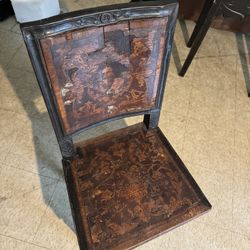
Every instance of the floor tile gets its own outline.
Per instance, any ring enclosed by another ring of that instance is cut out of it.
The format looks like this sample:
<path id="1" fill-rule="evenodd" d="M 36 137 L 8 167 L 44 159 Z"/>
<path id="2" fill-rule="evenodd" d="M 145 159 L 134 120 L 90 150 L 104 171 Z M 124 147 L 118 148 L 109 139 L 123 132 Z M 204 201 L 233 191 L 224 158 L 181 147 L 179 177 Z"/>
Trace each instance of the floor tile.
<path id="1" fill-rule="evenodd" d="M 240 177 L 234 177 L 233 188 L 233 231 L 240 233 L 244 235 L 250 239 L 250 228 L 249 224 L 250 220 L 250 195 L 249 197 L 250 189 L 250 183 L 249 179 Z"/>
<path id="2" fill-rule="evenodd" d="M 235 250 L 249 250 L 250 248 L 250 237 L 246 237 L 241 235 L 232 233 L 232 248 L 230 249 Z"/>
<path id="3" fill-rule="evenodd" d="M 13 50 L 17 49 L 21 47 L 23 43 L 23 39 L 21 35 L 19 34 L 15 34 L 15 33 L 2 30 L 1 31 L 0 41 L 1 45 L 1 49 L 9 49 L 10 51 Z"/>
<path id="4" fill-rule="evenodd" d="M 10 237 L 0 235 L 0 250 L 40 250 L 45 249 L 45 248 L 37 246 L 36 245 L 24 242 Z"/>
<path id="5" fill-rule="evenodd" d="M 65 9 L 69 11 L 77 10 L 82 9 L 90 8 L 99 6 L 115 4 L 124 3 L 129 2 L 129 0 L 108 0 L 104 1 L 102 0 L 84 1 L 80 0 L 72 1 L 60 0 L 61 6 Z"/>
<path id="6" fill-rule="evenodd" d="M 130 117 L 130 119 L 123 119 L 115 121 L 110 122 L 87 130 L 74 136 L 74 141 L 77 142 L 86 140 L 100 136 L 118 129 L 124 128 L 135 123 L 141 122 L 142 120 L 141 118 L 140 120 L 133 117 L 132 118 L 132 122 Z"/>
<path id="7" fill-rule="evenodd" d="M 182 78 L 178 76 L 174 76 L 170 74 L 167 83 L 163 100 L 162 107 L 163 110 L 166 111 L 184 116 L 186 116 L 188 112 L 190 99 L 191 97 L 192 88 L 191 84 L 189 84 Z"/>
<path id="8" fill-rule="evenodd" d="M 56 185 L 56 183 L 53 179 L 41 177 L 33 174 L 4 165 L 0 173 L 0 194 L 1 198 L 0 209 L 0 230 L 2 234 L 26 241 L 31 241 L 33 238 L 36 231 L 45 212 Z"/>
<path id="9" fill-rule="evenodd" d="M 51 123 L 47 113 L 36 116 L 27 122 L 25 127 L 18 133 L 16 141 L 9 152 L 5 160 L 6 164 L 10 165 L 14 167 L 35 173 L 38 173 L 39 175 L 51 177 L 57 179 L 62 178 L 63 174 L 61 160 L 61 156 L 59 148 Z"/>
<path id="10" fill-rule="evenodd" d="M 16 23 L 11 29 L 12 32 L 19 34 L 21 34 L 20 25 L 19 23 Z"/>
<path id="11" fill-rule="evenodd" d="M 192 119 L 188 119 L 186 123 L 186 130 L 184 138 L 183 148 L 183 152 L 182 156 L 184 161 L 192 162 L 196 164 L 199 164 L 208 169 L 215 170 L 219 172 L 231 174 L 233 173 L 233 169 L 235 166 L 234 138 L 234 129 L 227 126 L 226 123 L 224 127 L 214 126 L 207 122 L 201 122 L 198 120 Z"/>
<path id="12" fill-rule="evenodd" d="M 188 162 L 192 162 L 197 164 L 201 163 L 203 167 L 209 168 L 210 167 L 209 162 L 209 152 L 210 144 L 208 143 L 212 132 L 210 125 L 193 119 L 188 119 L 186 122 L 186 132 L 184 137 L 183 148 L 183 160 Z"/>
<path id="13" fill-rule="evenodd" d="M 80 0 L 74 1 L 60 0 L 60 7 L 64 10 L 68 12 L 71 11 L 79 10 L 80 8 L 78 3 L 79 1 Z"/>
<path id="14" fill-rule="evenodd" d="M 26 121 L 26 119 L 24 116 L 17 114 L 16 113 L 0 109 L 0 118 L 1 116 L 0 123 L 0 141 L 1 145 L 0 150 L 0 162 L 4 161 L 6 157 L 14 143 L 18 134 L 18 130 L 23 127 Z M 17 124 L 18 121 L 18 126 Z"/>
<path id="15" fill-rule="evenodd" d="M 183 149 L 183 144 L 184 136 L 186 129 L 186 121 L 184 117 L 171 113 L 162 110 L 159 126 L 162 131 L 171 144 L 178 154 L 181 154 Z"/>
<path id="16" fill-rule="evenodd" d="M 221 228 L 226 230 L 230 230 L 232 229 L 233 197 L 233 179 L 231 174 L 227 174 L 203 168 L 202 163 L 199 165 L 190 162 L 186 162 L 187 167 L 198 184 L 211 204 L 212 208 L 207 214 L 197 219 L 197 222 L 200 222 L 208 224 L 216 228 L 216 227 Z"/>
<path id="17" fill-rule="evenodd" d="M 168 249 L 169 241 L 170 237 L 169 234 L 164 234 L 152 240 L 136 248 L 136 250 L 164 250 Z"/>
<path id="18" fill-rule="evenodd" d="M 20 114 L 31 116 L 39 112 L 34 104 L 34 99 L 41 95 L 41 94 L 33 73 L 32 73 L 12 68 L 7 69 L 9 70 L 2 70 L 1 73 L 2 79 L 1 77 L 0 94 L 0 107 L 7 110 L 13 111 Z"/>
<path id="19" fill-rule="evenodd" d="M 195 58 L 195 69 L 193 72 L 193 86 L 200 89 L 205 90 L 204 93 L 210 88 L 212 89 L 225 91 L 231 89 L 235 90 L 236 82 L 236 78 L 237 60 L 236 56 L 227 56 L 223 57 L 199 58 Z"/>
<path id="20" fill-rule="evenodd" d="M 235 122 L 237 130 L 241 131 L 246 134 L 247 137 L 250 132 L 249 121 L 250 123 L 250 110 L 248 111 L 237 111 L 236 114 L 236 120 Z"/>
<path id="21" fill-rule="evenodd" d="M 219 53 L 219 55 L 223 56 L 230 55 L 237 55 L 238 53 L 243 51 L 243 47 L 242 49 L 240 43 L 237 43 L 237 37 L 235 33 L 233 32 L 221 30 L 214 29 L 214 32 L 213 32 L 215 39 L 215 41 L 218 47 Z"/>
<path id="22" fill-rule="evenodd" d="M 23 44 L 23 40 L 20 34 L 12 33 L 14 32 L 9 32 L 2 30 L 1 29 L 0 44 L 1 44 L 0 49 L 0 66 L 3 67 L 7 67 L 7 66 L 9 62 L 13 57 L 17 51 L 22 45 Z"/>
<path id="23" fill-rule="evenodd" d="M 212 133 L 210 133 L 210 137 L 208 142 L 209 148 L 208 147 L 209 162 L 209 166 L 210 168 L 220 172 L 225 173 L 232 174 L 235 166 L 235 151 L 234 142 L 235 144 L 234 135 L 235 137 L 233 125 L 231 125 L 235 122 L 233 121 L 228 120 L 228 124 L 223 125 L 219 127 L 220 126 L 211 126 L 212 130 Z"/>
<path id="24" fill-rule="evenodd" d="M 139 116 L 134 116 L 116 120 L 111 122 L 105 123 L 104 124 L 87 130 L 74 136 L 74 141 L 77 142 L 87 140 L 91 138 L 94 138 L 108 133 L 116 130 L 120 129 L 139 123 L 143 122 L 143 115 L 137 115 Z"/>
<path id="25" fill-rule="evenodd" d="M 188 113 L 188 117 L 196 119 L 201 121 L 211 123 L 209 124 L 220 126 L 224 126 L 225 124 L 234 126 L 235 116 L 235 92 L 230 90 L 224 91 L 220 91 L 212 89 L 207 88 L 206 91 L 202 89 L 193 88 L 191 94 L 189 108 Z"/>
<path id="26" fill-rule="evenodd" d="M 25 45 L 24 45 L 20 48 L 19 48 L 17 52 L 12 59 L 9 64 L 9 67 L 12 68 L 12 67 L 14 68 L 21 69 L 23 71 L 27 71 L 32 73 L 33 75 L 33 69 L 28 55 L 27 50 Z"/>
<path id="27" fill-rule="evenodd" d="M 56 188 L 50 203 L 49 202 L 49 207 L 46 212 L 42 219 L 38 230 L 34 238 L 33 243 L 44 246 L 51 249 L 63 249 L 67 250 L 71 249 L 74 250 L 78 249 L 78 245 L 73 223 L 69 202 L 67 193 L 66 188 L 65 182 L 59 182 Z"/>
<path id="28" fill-rule="evenodd" d="M 168 75 L 165 90 L 163 97 L 162 108 L 162 110 L 170 112 L 184 116 L 186 116 L 188 112 L 190 99 L 193 86 L 192 87 L 193 72 L 195 69 L 195 63 L 190 66 L 189 70 L 186 74 L 184 78 L 178 75 L 179 68 L 178 64 L 175 60 L 174 56 L 172 56 L 170 62 Z M 179 62 L 181 64 L 184 62 L 182 61 Z"/>
<path id="29" fill-rule="evenodd" d="M 237 75 L 236 82 L 236 111 L 239 112 L 246 111 L 247 113 L 250 109 L 250 100 L 248 96 L 247 90 L 247 86 L 248 84 L 250 88 L 250 55 L 241 55 L 237 60 L 237 72 L 236 77 Z"/>
<path id="30" fill-rule="evenodd" d="M 248 136 L 248 132 L 244 131 L 239 131 L 241 130 L 236 129 L 235 134 L 235 167 L 233 168 L 235 177 L 239 177 L 248 178 L 250 182 L 250 139 Z"/>
<path id="31" fill-rule="evenodd" d="M 42 114 L 47 113 L 47 109 L 45 104 L 43 96 L 40 94 L 41 95 L 37 95 L 37 97 L 34 97 L 33 101 L 32 99 L 32 104 L 34 108 L 35 112 L 35 113 Z M 31 114 L 33 114 L 32 111 Z"/>
<path id="32" fill-rule="evenodd" d="M 16 23 L 16 21 L 14 17 L 15 16 L 12 16 L 8 18 L 1 22 L 0 23 L 0 30 L 10 31 L 11 29 L 12 28 L 13 28 Z"/>
<path id="33" fill-rule="evenodd" d="M 218 228 L 207 224 L 197 223 L 193 221 L 176 230 L 171 232 L 169 244 L 168 249 L 175 250 L 190 250 L 188 249 L 197 250 L 229 250 L 231 247 L 231 232 L 224 230 Z"/>

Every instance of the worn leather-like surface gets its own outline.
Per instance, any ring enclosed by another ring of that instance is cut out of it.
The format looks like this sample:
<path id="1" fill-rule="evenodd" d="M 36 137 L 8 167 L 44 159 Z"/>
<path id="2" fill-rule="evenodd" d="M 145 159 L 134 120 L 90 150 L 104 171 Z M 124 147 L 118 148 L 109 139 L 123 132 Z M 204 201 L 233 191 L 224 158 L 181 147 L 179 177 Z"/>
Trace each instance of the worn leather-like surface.
<path id="1" fill-rule="evenodd" d="M 52 87 L 62 121 L 63 121 L 64 129 L 67 134 L 71 133 L 100 121 L 125 113 L 148 110 L 154 107 L 157 94 L 164 45 L 166 40 L 165 33 L 168 18 L 156 18 L 152 19 L 138 20 L 122 22 L 112 25 L 108 25 L 104 27 L 99 27 L 83 29 L 47 38 L 41 40 L 41 44 Z"/>
<path id="2" fill-rule="evenodd" d="M 151 129 L 147 131 L 143 124 L 138 124 L 127 128 L 113 132 L 105 136 L 77 145 L 80 154 L 80 158 L 72 162 L 71 169 L 75 186 L 85 232 L 89 249 L 126 249 L 167 230 L 172 228 L 204 212 L 211 207 L 178 157 L 174 152 L 159 129 Z"/>

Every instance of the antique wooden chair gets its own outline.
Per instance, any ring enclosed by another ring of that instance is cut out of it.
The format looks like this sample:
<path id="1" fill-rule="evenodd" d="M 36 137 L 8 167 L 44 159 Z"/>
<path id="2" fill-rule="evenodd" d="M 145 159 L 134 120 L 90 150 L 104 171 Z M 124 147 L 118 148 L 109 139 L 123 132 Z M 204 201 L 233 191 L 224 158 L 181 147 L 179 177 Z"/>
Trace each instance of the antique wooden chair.
<path id="1" fill-rule="evenodd" d="M 211 206 L 157 125 L 164 91 L 178 7 L 176 0 L 163 0 L 165 1 L 132 3 L 98 8 L 69 13 L 42 21 L 24 24 L 21 27 L 30 57 L 60 146 L 65 177 L 79 244 L 81 249 L 126 249 L 134 247 L 195 217 L 209 210 Z M 90 128 L 118 119 L 144 114 L 143 122 L 85 141 L 75 143 L 74 136 Z"/>

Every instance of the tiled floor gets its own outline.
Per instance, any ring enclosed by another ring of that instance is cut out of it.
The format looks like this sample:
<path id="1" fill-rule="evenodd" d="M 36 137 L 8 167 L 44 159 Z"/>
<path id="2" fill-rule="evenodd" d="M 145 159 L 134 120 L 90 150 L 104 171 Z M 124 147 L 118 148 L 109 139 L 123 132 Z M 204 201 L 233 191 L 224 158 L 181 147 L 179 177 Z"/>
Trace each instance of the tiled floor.
<path id="1" fill-rule="evenodd" d="M 177 74 L 176 65 L 183 61 L 188 51 L 185 46 L 183 34 L 191 33 L 194 22 L 178 23 L 175 37 L 174 56 L 171 61 L 170 69 L 160 122 L 160 126 L 191 172 L 214 207 L 208 214 L 150 242 L 138 248 L 139 250 L 153 249 L 157 250 L 164 249 L 176 250 L 225 249 L 237 250 L 250 249 L 250 101 L 246 92 L 246 81 L 250 81 L 250 37 L 223 31 L 211 29 L 185 78 L 180 78 Z M 57 143 L 21 37 L 18 25 L 12 17 L 0 24 L 0 191 L 0 250 L 25 249 L 78 249 L 64 182 Z M 73 10 L 86 7 L 91 7 L 104 2 L 127 2 L 119 1 L 87 0 L 69 1 L 63 0 L 65 10 Z M 125 122 L 117 122 L 112 128 L 121 126 Z M 110 129 L 106 125 L 102 131 Z M 90 134 L 95 135 L 95 131 Z"/>

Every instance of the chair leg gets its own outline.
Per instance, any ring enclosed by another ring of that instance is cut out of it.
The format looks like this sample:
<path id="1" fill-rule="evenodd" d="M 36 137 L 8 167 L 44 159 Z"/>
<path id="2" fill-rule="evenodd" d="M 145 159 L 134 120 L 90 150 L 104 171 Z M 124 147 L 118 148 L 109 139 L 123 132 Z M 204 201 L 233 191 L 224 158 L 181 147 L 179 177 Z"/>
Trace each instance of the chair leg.
<path id="1" fill-rule="evenodd" d="M 209 11 L 213 4 L 213 0 L 206 0 L 200 15 L 198 19 L 194 29 L 189 40 L 186 46 L 190 48 L 193 44 L 193 43 L 205 21 L 208 15 Z"/>
<path id="2" fill-rule="evenodd" d="M 221 0 L 213 0 L 213 3 L 209 11 L 206 19 L 203 24 L 202 24 L 198 33 L 194 41 L 187 57 L 184 63 L 180 72 L 179 73 L 180 76 L 184 76 L 190 65 L 200 46 L 209 28 L 213 18 L 217 10 L 220 6 L 221 2 Z"/>
<path id="3" fill-rule="evenodd" d="M 143 121 L 147 128 L 148 129 L 152 128 L 156 128 L 158 125 L 160 114 L 160 110 L 155 110 L 157 111 L 153 111 L 149 114 L 144 115 L 144 117 Z"/>

